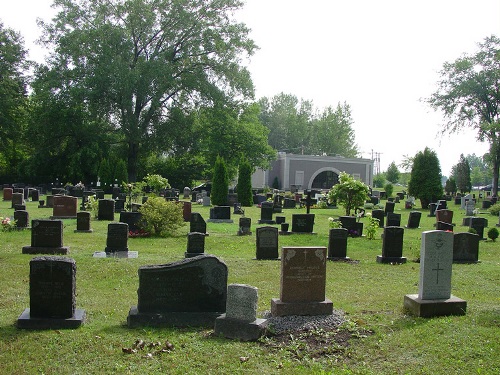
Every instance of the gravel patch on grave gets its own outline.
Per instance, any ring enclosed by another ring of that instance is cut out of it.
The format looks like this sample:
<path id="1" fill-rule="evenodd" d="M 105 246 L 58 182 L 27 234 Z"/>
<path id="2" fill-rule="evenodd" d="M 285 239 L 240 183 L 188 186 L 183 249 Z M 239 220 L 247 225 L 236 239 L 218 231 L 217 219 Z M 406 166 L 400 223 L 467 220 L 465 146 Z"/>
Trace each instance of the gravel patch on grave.
<path id="1" fill-rule="evenodd" d="M 330 331 L 339 327 L 342 323 L 346 322 L 346 320 L 344 312 L 340 310 L 333 310 L 333 313 L 329 315 L 303 316 L 293 315 L 289 316 L 273 317 L 269 311 L 265 311 L 263 315 L 263 319 L 267 319 L 268 325 L 273 334 L 279 334 L 287 332 L 300 331 L 320 330 Z"/>

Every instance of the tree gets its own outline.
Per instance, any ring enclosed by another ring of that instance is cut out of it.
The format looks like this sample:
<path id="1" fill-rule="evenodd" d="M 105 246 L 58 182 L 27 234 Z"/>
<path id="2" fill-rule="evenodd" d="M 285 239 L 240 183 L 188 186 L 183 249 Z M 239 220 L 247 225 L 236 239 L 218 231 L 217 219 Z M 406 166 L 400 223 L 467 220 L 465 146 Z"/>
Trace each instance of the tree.
<path id="1" fill-rule="evenodd" d="M 235 22 L 229 14 L 243 6 L 240 0 L 92 0 L 55 0 L 54 5 L 61 9 L 51 23 L 40 23 L 44 29 L 43 41 L 48 51 L 53 51 L 46 69 L 39 69 L 39 80 L 53 74 L 60 82 L 53 87 L 60 92 L 67 92 L 82 103 L 92 118 L 109 122 L 118 134 L 126 147 L 129 181 L 136 181 L 139 161 L 157 127 L 166 121 L 173 106 L 187 108 L 216 103 L 230 102 L 253 97 L 253 87 L 248 70 L 239 63 L 242 55 L 252 55 L 256 47 L 252 40 L 248 37 L 249 31 L 245 25 Z"/>
<path id="2" fill-rule="evenodd" d="M 238 176 L 237 188 L 238 200 L 242 206 L 249 207 L 253 205 L 252 180 L 251 182 L 252 168 L 249 162 L 244 158 L 240 163 L 239 167 Z"/>
<path id="3" fill-rule="evenodd" d="M 488 141 L 490 146 L 489 155 L 493 168 L 493 183 L 492 192 L 495 197 L 498 192 L 498 181 L 500 165 L 500 114 L 499 110 L 500 98 L 499 88 L 500 76 L 500 39 L 493 35 L 484 39 L 483 43 L 478 44 L 479 50 L 473 55 L 464 55 L 451 63 L 445 63 L 440 73 L 441 78 L 438 84 L 438 89 L 426 101 L 436 110 L 441 110 L 447 121 L 443 127 L 443 132 L 456 132 L 466 127 L 470 127 L 476 130 L 478 139 L 482 141 Z"/>
<path id="4" fill-rule="evenodd" d="M 222 157 L 218 156 L 215 162 L 212 181 L 211 200 L 214 205 L 223 205 L 227 204 L 227 197 L 228 193 L 229 181 L 225 162 Z"/>
<path id="5" fill-rule="evenodd" d="M 445 184 L 445 188 L 444 189 L 446 193 L 452 194 L 456 193 L 457 189 L 457 187 L 455 179 L 453 177 L 449 177 L 451 178 L 448 178 Z"/>
<path id="6" fill-rule="evenodd" d="M 470 178 L 471 176 L 471 182 L 472 186 L 477 186 L 475 187 L 482 185 L 484 181 L 484 175 L 480 168 L 480 167 L 475 166 L 477 167 L 473 167 L 471 173 Z"/>
<path id="7" fill-rule="evenodd" d="M 355 179 L 350 175 L 342 171 L 339 176 L 339 183 L 334 185 L 330 190 L 328 194 L 329 203 L 336 202 L 344 207 L 347 216 L 349 216 L 352 210 L 358 207 L 362 207 L 369 196 L 369 187 L 360 181 Z"/>
<path id="8" fill-rule="evenodd" d="M 30 64 L 26 58 L 27 52 L 24 48 L 24 41 L 20 34 L 9 28 L 4 28 L 3 23 L 0 22 L 0 141 L 0 176 L 13 179 L 20 177 L 21 172 L 19 168 L 21 163 L 27 154 L 23 139 L 27 113 L 27 79 L 25 74 Z"/>
<path id="9" fill-rule="evenodd" d="M 460 159 L 458 163 L 452 167 L 453 177 L 455 178 L 457 189 L 459 189 L 461 193 L 470 192 L 472 188 L 470 173 L 470 167 L 466 159 L 462 153 Z"/>
<path id="10" fill-rule="evenodd" d="M 375 175 L 373 179 L 373 186 L 377 188 L 382 188 L 384 185 L 386 181 L 386 177 L 385 173 L 379 173 Z"/>
<path id="11" fill-rule="evenodd" d="M 465 157 L 468 162 L 471 169 L 471 181 L 474 186 L 487 185 L 491 183 L 492 179 L 492 167 L 488 165 L 488 163 L 484 156 L 482 157 L 477 156 L 473 153 L 474 154 L 469 154 L 465 156 Z"/>
<path id="12" fill-rule="evenodd" d="M 389 166 L 386 172 L 386 179 L 390 182 L 394 184 L 398 182 L 399 181 L 400 173 L 394 161 L 389 165 Z"/>
<path id="13" fill-rule="evenodd" d="M 423 152 L 421 151 L 416 154 L 413 160 L 413 163 L 410 180 L 408 184 L 408 193 L 421 201 L 421 207 L 425 209 L 428 207 L 429 203 L 437 201 L 443 194 L 443 188 L 441 182 L 441 168 L 436 153 L 432 150 L 426 147 Z"/>

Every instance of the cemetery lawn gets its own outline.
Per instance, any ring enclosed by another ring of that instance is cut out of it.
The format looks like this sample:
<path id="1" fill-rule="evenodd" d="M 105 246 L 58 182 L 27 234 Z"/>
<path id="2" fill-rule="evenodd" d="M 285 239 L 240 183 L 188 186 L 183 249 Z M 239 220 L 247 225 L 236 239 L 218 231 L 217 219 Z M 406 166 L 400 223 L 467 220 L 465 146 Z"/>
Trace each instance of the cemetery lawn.
<path id="1" fill-rule="evenodd" d="M 30 231 L 0 232 L 1 289 L 0 294 L 0 374 L 276 374 L 500 374 L 500 242 L 482 241 L 479 245 L 479 264 L 453 264 L 452 294 L 467 301 L 467 315 L 426 319 L 410 316 L 402 309 L 405 294 L 418 294 L 420 240 L 422 231 L 434 229 L 435 218 L 427 218 L 428 210 L 422 210 L 420 229 L 405 229 L 403 255 L 409 259 L 405 265 L 376 264 L 376 257 L 381 254 L 381 228 L 377 232 L 376 239 L 348 238 L 347 254 L 354 262 L 327 262 L 326 297 L 333 301 L 334 308 L 345 312 L 348 322 L 335 334 L 322 331 L 287 335 L 286 340 L 263 339 L 259 342 L 238 342 L 214 336 L 211 329 L 189 328 L 127 328 L 126 321 L 129 309 L 137 304 L 138 268 L 143 265 L 164 264 L 183 259 L 186 248 L 188 224 L 173 238 L 129 238 L 129 250 L 139 252 L 137 259 L 92 258 L 94 251 L 104 251 L 108 221 L 91 220 L 92 233 L 74 233 L 77 220 L 64 220 L 64 246 L 71 248 L 68 256 L 76 260 L 77 307 L 86 310 L 87 320 L 79 329 L 36 331 L 18 329 L 15 324 L 18 317 L 29 305 L 29 262 L 33 255 L 21 254 L 22 247 L 30 244 Z M 207 223 L 206 253 L 215 255 L 228 265 L 230 283 L 248 284 L 259 288 L 258 317 L 270 308 L 270 300 L 280 296 L 280 261 L 255 261 L 255 232 L 260 214 L 258 207 L 246 207 L 245 214 L 252 219 L 252 236 L 237 236 L 239 215 L 232 215 L 235 224 Z M 328 218 L 343 215 L 343 209 L 311 209 L 315 216 L 314 235 L 279 236 L 279 246 L 328 246 Z M 147 343 L 172 343 L 171 350 L 156 355 L 154 348 L 127 354 L 122 350 L 132 348 L 137 339 Z M 52 210 L 38 208 L 38 202 L 26 202 L 30 220 L 52 216 Z M 448 205 L 454 212 L 454 232 L 465 232 L 468 228 L 461 226 L 464 212 L 451 201 Z M 0 217 L 13 216 L 12 204 L 0 199 Z M 394 212 L 402 214 L 401 225 L 406 225 L 410 210 L 404 209 L 404 203 L 398 203 Z M 206 220 L 209 216 L 209 208 L 193 204 L 193 212 L 199 212 Z M 305 213 L 305 209 L 287 209 L 281 214 L 290 222 L 292 213 Z M 490 223 L 484 234 L 498 222 L 498 218 L 486 213 L 481 213 Z M 339 344 L 330 339 L 336 334 Z"/>

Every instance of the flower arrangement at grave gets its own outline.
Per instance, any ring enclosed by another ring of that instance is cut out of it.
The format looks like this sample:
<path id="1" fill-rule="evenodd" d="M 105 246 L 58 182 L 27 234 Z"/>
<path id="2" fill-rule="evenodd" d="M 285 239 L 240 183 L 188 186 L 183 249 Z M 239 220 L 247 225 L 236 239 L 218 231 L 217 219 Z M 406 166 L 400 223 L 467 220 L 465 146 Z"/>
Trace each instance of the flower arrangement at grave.
<path id="1" fill-rule="evenodd" d="M 366 230 L 366 238 L 370 240 L 374 239 L 376 235 L 377 231 L 379 227 L 379 221 L 381 221 L 377 218 L 374 218 L 371 213 L 367 213 L 366 216 L 368 220 L 368 224 Z"/>
<path id="2" fill-rule="evenodd" d="M 329 217 L 328 219 L 329 223 L 329 227 L 332 228 L 342 228 L 342 224 L 339 219 L 334 219 L 333 217 Z"/>
<path id="3" fill-rule="evenodd" d="M 88 196 L 84 206 L 86 211 L 91 212 L 91 213 L 95 219 L 96 218 L 98 217 L 98 208 L 99 204 L 96 195 L 91 195 L 93 196 Z"/>
<path id="4" fill-rule="evenodd" d="M 2 231 L 6 232 L 14 230 L 16 227 L 16 221 L 11 219 L 10 217 L 0 217 L 0 221 L 2 229 Z"/>

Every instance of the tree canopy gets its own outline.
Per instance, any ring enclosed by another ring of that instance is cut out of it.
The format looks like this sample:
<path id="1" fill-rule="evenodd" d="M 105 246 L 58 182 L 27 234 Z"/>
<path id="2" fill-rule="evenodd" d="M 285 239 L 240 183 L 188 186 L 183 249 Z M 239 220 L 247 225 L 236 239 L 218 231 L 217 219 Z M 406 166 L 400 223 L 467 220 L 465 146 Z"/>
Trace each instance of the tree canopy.
<path id="1" fill-rule="evenodd" d="M 435 202 L 443 196 L 443 188 L 441 182 L 441 168 L 436 153 L 432 150 L 426 147 L 423 151 L 418 152 L 414 157 L 410 180 L 408 184 L 408 193 L 421 201 L 421 207 L 425 209 L 431 202 Z"/>
<path id="2" fill-rule="evenodd" d="M 455 180 L 457 189 L 462 193 L 469 192 L 472 190 L 471 177 L 471 169 L 467 160 L 462 153 L 460 159 L 458 163 L 452 167 L 452 174 Z"/>
<path id="3" fill-rule="evenodd" d="M 342 171 L 339 176 L 339 183 L 334 185 L 330 190 L 328 194 L 329 203 L 336 202 L 344 207 L 347 216 L 349 216 L 352 210 L 363 206 L 369 195 L 369 188 L 361 181 L 354 179 L 354 177 Z"/>
<path id="4" fill-rule="evenodd" d="M 394 161 L 388 166 L 387 172 L 386 170 L 386 179 L 393 184 L 398 182 L 400 175 L 400 173 Z"/>
<path id="5" fill-rule="evenodd" d="M 497 195 L 500 164 L 500 116 L 499 112 L 500 98 L 500 39 L 493 35 L 485 38 L 483 42 L 478 44 L 479 50 L 473 54 L 465 54 L 452 62 L 445 62 L 440 73 L 440 79 L 437 84 L 439 88 L 426 100 L 434 109 L 442 111 L 446 120 L 442 132 L 456 132 L 466 127 L 470 127 L 477 130 L 478 140 L 488 141 L 490 146 L 489 158 L 493 167 L 493 195 Z"/>

